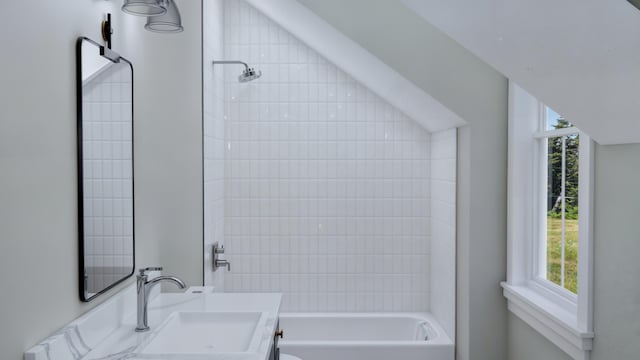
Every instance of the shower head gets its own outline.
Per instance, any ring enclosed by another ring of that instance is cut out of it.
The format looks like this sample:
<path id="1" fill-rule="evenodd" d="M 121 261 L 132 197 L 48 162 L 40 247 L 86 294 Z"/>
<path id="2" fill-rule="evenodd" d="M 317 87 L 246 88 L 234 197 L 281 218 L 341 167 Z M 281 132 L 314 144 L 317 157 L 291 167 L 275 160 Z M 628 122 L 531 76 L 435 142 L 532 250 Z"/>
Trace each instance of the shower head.
<path id="1" fill-rule="evenodd" d="M 245 67 L 247 68 L 242 72 L 242 74 L 238 76 L 238 81 L 242 83 L 250 81 L 257 79 L 262 76 L 262 72 L 259 70 L 256 71 L 254 68 Z"/>
<path id="2" fill-rule="evenodd" d="M 238 81 L 242 83 L 248 82 L 259 78 L 263 73 L 259 70 L 255 70 L 254 68 L 250 68 L 246 63 L 238 60 L 234 60 L 232 61 L 213 61 L 212 64 L 240 64 L 244 65 L 245 69 L 242 74 L 238 76 Z"/>

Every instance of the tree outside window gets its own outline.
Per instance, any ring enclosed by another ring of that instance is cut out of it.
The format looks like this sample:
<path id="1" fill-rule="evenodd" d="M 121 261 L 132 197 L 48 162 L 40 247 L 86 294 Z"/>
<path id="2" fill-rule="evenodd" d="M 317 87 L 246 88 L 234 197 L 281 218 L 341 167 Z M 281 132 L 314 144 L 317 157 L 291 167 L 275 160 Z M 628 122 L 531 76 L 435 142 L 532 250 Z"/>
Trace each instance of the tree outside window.
<path id="1" fill-rule="evenodd" d="M 578 211 L 579 136 L 577 132 L 570 135 L 552 136 L 547 139 L 547 176 L 546 207 L 547 217 L 546 276 L 548 280 L 572 292 L 577 294 L 578 224 Z M 564 129 L 574 127 L 571 123 L 561 117 L 546 121 L 552 122 L 550 127 L 554 130 Z"/>

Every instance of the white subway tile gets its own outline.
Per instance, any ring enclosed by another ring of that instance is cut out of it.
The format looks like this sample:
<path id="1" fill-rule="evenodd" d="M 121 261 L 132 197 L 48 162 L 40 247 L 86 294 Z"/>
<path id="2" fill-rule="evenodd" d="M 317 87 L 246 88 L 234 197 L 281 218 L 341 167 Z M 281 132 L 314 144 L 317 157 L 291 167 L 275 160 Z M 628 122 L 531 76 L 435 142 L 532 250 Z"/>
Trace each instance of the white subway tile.
<path id="1" fill-rule="evenodd" d="M 287 311 L 423 311 L 429 310 L 429 254 L 432 177 L 453 182 L 449 161 L 429 163 L 430 154 L 451 158 L 450 148 L 444 142 L 436 149 L 430 134 L 247 4 L 224 0 L 223 36 L 204 35 L 221 54 L 248 60 L 264 71 L 263 77 L 254 83 L 237 84 L 237 72 L 217 78 L 217 97 L 210 97 L 210 111 L 205 110 L 205 135 L 220 139 L 219 146 L 209 146 L 205 139 L 205 163 L 221 170 L 206 172 L 205 196 L 219 198 L 220 209 L 204 228 L 222 224 L 216 239 L 225 241 L 235 271 L 224 280 L 228 290 L 247 291 L 281 291 L 285 293 L 283 308 Z M 439 193 L 445 186 L 434 186 Z M 225 162 L 208 162 L 215 159 Z"/>

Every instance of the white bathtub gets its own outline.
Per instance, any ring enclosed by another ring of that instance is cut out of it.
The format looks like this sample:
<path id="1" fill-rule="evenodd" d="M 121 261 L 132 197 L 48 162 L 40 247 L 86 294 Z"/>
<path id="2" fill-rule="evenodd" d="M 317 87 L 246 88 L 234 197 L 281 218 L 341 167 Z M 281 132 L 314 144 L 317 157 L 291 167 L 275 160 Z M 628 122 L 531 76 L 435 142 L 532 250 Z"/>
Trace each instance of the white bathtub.
<path id="1" fill-rule="evenodd" d="M 284 337 L 279 343 L 281 353 L 294 355 L 306 360 L 454 360 L 454 346 L 452 342 L 432 316 L 425 313 L 283 313 L 280 316 L 280 327 L 284 332 Z"/>

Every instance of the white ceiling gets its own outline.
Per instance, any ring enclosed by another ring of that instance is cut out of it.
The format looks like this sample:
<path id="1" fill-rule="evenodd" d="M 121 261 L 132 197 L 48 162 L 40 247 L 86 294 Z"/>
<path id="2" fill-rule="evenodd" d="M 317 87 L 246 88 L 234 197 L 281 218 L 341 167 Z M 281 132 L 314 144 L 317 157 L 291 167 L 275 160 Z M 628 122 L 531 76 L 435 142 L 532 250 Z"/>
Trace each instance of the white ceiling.
<path id="1" fill-rule="evenodd" d="M 608 144 L 640 142 L 640 12 L 625 0 L 400 0 L 441 30 L 571 121 L 601 144 Z"/>

